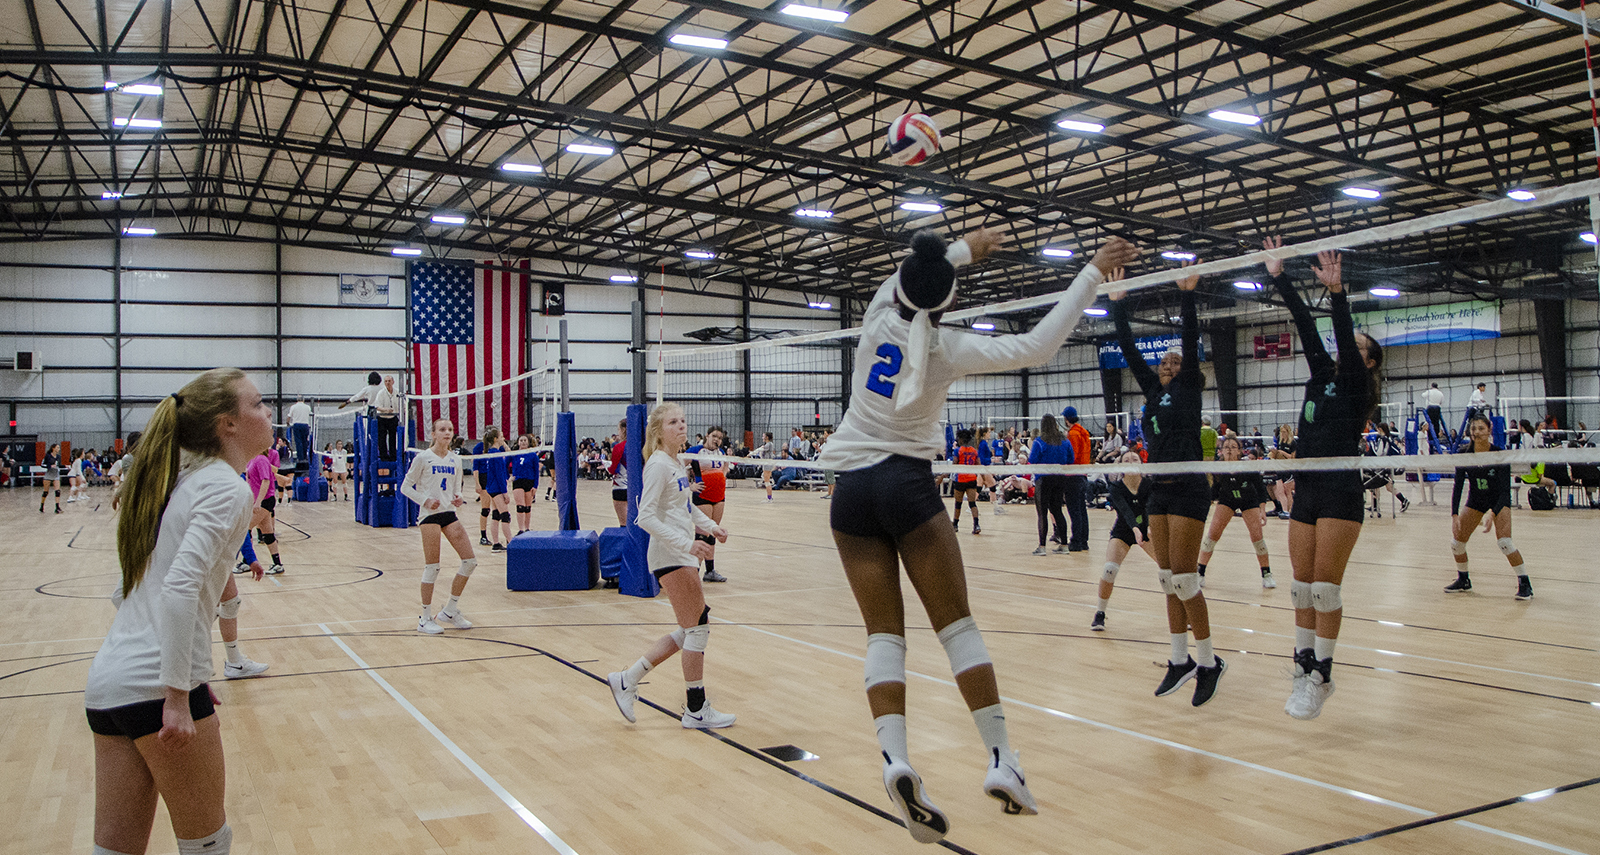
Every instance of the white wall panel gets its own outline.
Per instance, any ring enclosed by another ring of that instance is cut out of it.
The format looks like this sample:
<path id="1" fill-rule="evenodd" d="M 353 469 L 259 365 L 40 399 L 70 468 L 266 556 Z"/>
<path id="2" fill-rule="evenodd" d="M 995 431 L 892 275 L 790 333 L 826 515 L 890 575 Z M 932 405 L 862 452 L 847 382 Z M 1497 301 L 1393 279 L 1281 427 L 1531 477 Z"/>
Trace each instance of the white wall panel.
<path id="1" fill-rule="evenodd" d="M 75 300 L 110 299 L 113 293 L 113 279 L 109 258 L 101 259 L 95 246 L 85 247 L 84 257 L 76 258 L 69 255 L 42 263 L 79 265 L 105 263 L 105 269 L 77 269 L 0 267 L 0 294 L 8 296 Z M 8 253 L 17 249 L 19 245 L 7 244 Z M 18 260 L 8 255 L 7 261 Z M 60 250 L 62 245 L 50 244 Z M 12 307 L 26 304 L 11 303 Z"/>
<path id="2" fill-rule="evenodd" d="M 227 301 L 248 302 L 273 302 L 275 293 L 271 271 L 257 272 L 241 266 L 234 266 L 240 273 L 220 273 L 179 270 L 128 270 L 124 272 L 122 295 L 126 301 L 184 301 L 207 302 Z"/>
<path id="3" fill-rule="evenodd" d="M 178 306 L 133 304 L 123 306 L 123 332 L 125 336 L 136 336 L 143 333 L 188 334 L 199 332 L 208 333 L 273 336 L 275 327 L 275 312 L 270 306 L 239 307 L 235 306 Z"/>
<path id="4" fill-rule="evenodd" d="M 9 358 L 18 350 L 39 352 L 45 369 L 77 366 L 108 366 L 114 363 L 114 353 L 110 337 L 30 335 L 15 336 L 0 336 L 0 353 Z"/>
<path id="5" fill-rule="evenodd" d="M 274 252 L 271 244 L 243 242 L 184 240 L 157 237 L 153 238 L 127 239 L 123 241 L 123 266 L 175 270 L 218 269 L 223 270 L 273 270 Z"/>
<path id="6" fill-rule="evenodd" d="M 312 307 L 287 306 L 283 310 L 283 331 L 285 335 L 306 336 L 382 336 L 404 342 L 406 334 L 406 311 L 398 309 L 387 310 L 366 308 Z"/>
<path id="7" fill-rule="evenodd" d="M 196 373 L 218 366 L 231 365 L 247 368 L 263 368 L 274 364 L 275 353 L 272 341 L 264 339 L 227 340 L 219 339 L 133 338 L 124 341 L 123 362 L 125 371 L 132 371 L 144 366 L 167 368 L 181 367 Z"/>

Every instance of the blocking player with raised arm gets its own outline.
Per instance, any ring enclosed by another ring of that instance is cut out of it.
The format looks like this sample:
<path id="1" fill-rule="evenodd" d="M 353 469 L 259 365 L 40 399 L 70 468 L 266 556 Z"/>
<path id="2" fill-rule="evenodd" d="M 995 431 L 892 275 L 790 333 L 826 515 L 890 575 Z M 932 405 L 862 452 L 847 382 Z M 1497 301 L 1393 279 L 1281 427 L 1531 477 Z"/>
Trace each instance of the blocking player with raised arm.
<path id="1" fill-rule="evenodd" d="M 465 462 L 450 446 L 455 435 L 454 424 L 447 419 L 436 419 L 432 426 L 430 447 L 417 453 L 400 487 L 402 494 L 420 506 L 422 517 L 419 522 L 424 556 L 424 565 L 420 590 L 422 608 L 416 631 L 426 634 L 440 634 L 448 627 L 467 629 L 473 625 L 459 610 L 459 599 L 477 564 L 472 542 L 454 509 L 466 503 L 463 493 Z M 460 559 L 460 564 L 452 582 L 449 600 L 436 616 L 431 610 L 435 583 L 440 571 L 440 536 L 448 539 Z"/>
<path id="2" fill-rule="evenodd" d="M 1292 690 L 1284 711 L 1297 719 L 1316 718 L 1334 689 L 1331 673 L 1333 655 L 1342 620 L 1342 579 L 1365 518 L 1363 480 L 1358 470 L 1300 472 L 1297 477 L 1289 530 L 1289 548 L 1293 574 L 1291 597 L 1295 612 L 1295 646 Z M 1355 332 L 1341 277 L 1341 258 L 1338 252 L 1321 252 L 1313 269 L 1316 278 L 1328 291 L 1338 360 L 1326 352 L 1310 311 L 1277 260 L 1267 262 L 1267 269 L 1298 330 L 1310 372 L 1298 425 L 1295 454 L 1298 459 L 1359 456 L 1365 425 L 1377 410 L 1383 350 L 1372 337 Z M 1268 238 L 1264 245 L 1268 250 L 1281 247 L 1282 239 Z"/>
<path id="3" fill-rule="evenodd" d="M 930 230 L 913 236 L 912 253 L 880 287 L 864 312 L 849 407 L 820 461 L 840 474 L 829 518 L 842 563 L 868 632 L 865 659 L 867 697 L 884 761 L 882 781 L 913 839 L 926 843 L 939 840 L 949 831 L 946 816 L 926 798 L 921 780 L 908 761 L 906 713 L 906 635 L 900 571 L 902 563 L 948 656 L 955 679 L 985 745 L 988 763 L 983 792 L 999 800 L 1007 814 L 1033 814 L 1038 811 L 1009 741 L 994 668 L 969 606 L 960 546 L 943 508 L 931 467 L 945 445 L 939 421 L 952 384 L 965 375 L 1009 371 L 1045 363 L 1057 352 L 1090 303 L 1107 271 L 1132 261 L 1138 253 L 1129 242 L 1113 237 L 1061 295 L 1055 307 L 1028 333 L 989 337 L 935 327 L 956 296 L 956 269 L 987 257 L 999 245 L 999 234 L 985 228 L 950 246 Z"/>
<path id="4" fill-rule="evenodd" d="M 1196 684 L 1191 703 L 1196 707 L 1209 702 L 1227 665 L 1213 650 L 1208 608 L 1202 591 L 1197 559 L 1210 506 L 1210 486 L 1203 473 L 1151 476 L 1152 488 L 1147 507 L 1151 547 L 1158 564 L 1158 580 L 1165 594 L 1171 648 L 1167 669 L 1154 694 L 1169 696 L 1192 678 Z M 1134 340 L 1122 292 L 1112 293 L 1112 314 L 1120 348 L 1145 397 L 1142 422 L 1150 463 L 1201 461 L 1200 435 L 1203 379 L 1198 360 L 1199 335 L 1195 293 L 1199 278 L 1191 276 L 1179 281 L 1182 348 L 1168 348 L 1156 369 L 1150 369 Z M 1188 655 L 1188 633 L 1192 629 L 1196 645 L 1196 656 Z"/>

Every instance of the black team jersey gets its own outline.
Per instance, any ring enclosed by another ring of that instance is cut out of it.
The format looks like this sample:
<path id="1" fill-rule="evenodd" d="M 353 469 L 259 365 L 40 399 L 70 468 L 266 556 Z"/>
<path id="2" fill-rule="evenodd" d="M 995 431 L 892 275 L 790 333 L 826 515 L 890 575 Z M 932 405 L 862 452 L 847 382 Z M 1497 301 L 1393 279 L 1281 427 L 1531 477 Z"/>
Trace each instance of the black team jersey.
<path id="1" fill-rule="evenodd" d="M 1139 490 L 1135 493 L 1128 488 L 1120 477 L 1111 480 L 1109 488 L 1109 502 L 1122 522 L 1130 528 L 1137 529 L 1143 532 L 1148 524 L 1148 517 L 1145 511 L 1147 501 L 1151 493 L 1152 481 L 1147 477 L 1141 479 Z"/>
<path id="2" fill-rule="evenodd" d="M 1179 373 L 1163 388 L 1155 370 L 1146 363 L 1133 338 L 1124 301 L 1114 301 L 1111 305 L 1119 346 L 1146 398 L 1142 420 L 1149 462 L 1202 461 L 1202 450 L 1200 438 L 1203 376 L 1200 370 L 1198 356 L 1198 325 L 1194 291 L 1180 291 L 1182 329 L 1182 361 Z"/>
<path id="3" fill-rule="evenodd" d="M 1326 351 L 1310 311 L 1287 276 L 1279 273 L 1272 282 L 1283 298 L 1296 326 L 1310 371 L 1298 424 L 1295 456 L 1302 458 L 1358 456 L 1362 449 L 1362 434 L 1367 420 L 1371 378 L 1357 344 L 1347 300 L 1343 293 L 1331 293 L 1332 326 L 1339 354 L 1337 363 Z"/>
<path id="4" fill-rule="evenodd" d="M 1490 505 L 1492 514 L 1510 506 L 1511 492 L 1510 464 L 1495 464 L 1490 466 L 1459 467 L 1455 470 L 1454 485 L 1452 496 L 1452 515 L 1458 515 L 1464 488 L 1468 491 L 1468 505 Z M 1499 446 L 1491 444 L 1490 451 L 1497 452 L 1505 450 Z M 1469 442 L 1461 452 L 1472 452 L 1472 447 Z"/>

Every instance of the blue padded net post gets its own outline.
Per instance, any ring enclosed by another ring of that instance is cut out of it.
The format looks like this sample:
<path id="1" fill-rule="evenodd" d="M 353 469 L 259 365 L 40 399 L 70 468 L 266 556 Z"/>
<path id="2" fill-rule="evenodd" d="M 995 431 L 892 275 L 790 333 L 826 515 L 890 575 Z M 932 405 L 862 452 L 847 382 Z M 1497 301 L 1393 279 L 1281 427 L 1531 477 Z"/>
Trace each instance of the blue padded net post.
<path id="1" fill-rule="evenodd" d="M 660 592 L 659 584 L 647 567 L 648 534 L 636 524 L 638 505 L 642 489 L 643 469 L 642 451 L 648 408 L 645 404 L 628 405 L 626 412 L 627 421 L 623 463 L 627 473 L 627 513 L 629 541 L 619 579 L 619 593 L 631 596 L 653 598 Z"/>
<path id="2" fill-rule="evenodd" d="M 576 458 L 575 413 L 563 412 L 556 415 L 556 432 L 553 450 L 555 466 L 554 471 L 559 530 L 566 531 L 578 531 L 579 523 L 576 501 Z"/>

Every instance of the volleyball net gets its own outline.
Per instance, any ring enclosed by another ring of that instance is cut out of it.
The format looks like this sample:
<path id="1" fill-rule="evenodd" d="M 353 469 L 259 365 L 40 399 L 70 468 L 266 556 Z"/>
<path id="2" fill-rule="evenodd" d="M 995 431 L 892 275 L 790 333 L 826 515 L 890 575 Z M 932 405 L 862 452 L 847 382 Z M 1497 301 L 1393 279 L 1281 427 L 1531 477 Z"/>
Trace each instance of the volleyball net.
<path id="1" fill-rule="evenodd" d="M 1577 422 L 1600 429 L 1600 382 L 1587 380 L 1600 362 L 1600 320 L 1592 300 L 1566 300 L 1569 375 L 1574 396 L 1547 397 L 1538 324 L 1531 300 L 1481 299 L 1461 283 L 1431 284 L 1408 270 L 1416 256 L 1396 263 L 1403 240 L 1426 234 L 1431 246 L 1463 245 L 1490 233 L 1552 232 L 1546 208 L 1563 205 L 1573 210 L 1572 230 L 1563 241 L 1563 256 L 1584 253 L 1577 208 L 1600 195 L 1600 179 L 1538 191 L 1536 199 L 1491 201 L 1455 210 L 1180 267 L 1174 253 L 1144 245 L 1136 276 L 1099 287 L 1100 294 L 1156 288 L 1195 274 L 1202 277 L 1202 370 L 1206 377 L 1202 411 L 1214 428 L 1269 447 L 1280 425 L 1297 425 L 1309 375 L 1302 338 L 1270 284 L 1264 264 L 1279 260 L 1318 319 L 1318 337 L 1334 352 L 1326 289 L 1316 282 L 1311 268 L 1319 251 L 1342 252 L 1346 283 L 1362 282 L 1348 295 L 1357 327 L 1385 345 L 1384 382 L 1375 423 L 1391 427 L 1402 451 L 1415 449 L 1417 424 L 1427 422 L 1424 393 L 1436 382 L 1445 396 L 1445 438 L 1433 450 L 1451 450 L 1467 436 L 1465 416 L 1477 382 L 1488 382 L 1509 418 L 1519 419 L 1560 399 L 1567 401 L 1566 422 L 1551 439 L 1589 441 Z M 761 340 L 708 345 L 660 345 L 650 350 L 655 400 L 682 404 L 694 435 L 715 426 L 751 431 L 756 446 L 769 431 L 780 443 L 795 430 L 835 427 L 846 409 L 860 329 L 789 329 Z M 1124 436 L 1137 430 L 1142 394 L 1130 378 L 1101 300 L 1049 361 L 1024 371 L 971 375 L 951 386 L 942 419 L 951 427 L 989 427 L 1021 434 L 1038 431 L 1042 417 L 1072 406 L 1093 436 L 1101 436 L 1108 421 Z M 1027 330 L 1041 311 L 1057 303 L 1058 292 L 946 312 L 944 328 L 1013 332 Z M 1146 309 L 1132 329 L 1152 364 L 1179 333 L 1176 318 Z M 1448 469 L 1467 464 L 1417 461 L 1402 455 L 1384 458 L 1384 468 Z M 1226 354 L 1237 376 L 1218 378 L 1215 368 Z M 1335 468 L 1375 465 L 1370 458 L 1339 459 Z M 1257 471 L 1291 467 L 1275 460 L 1256 462 Z M 1086 264 L 1095 247 L 1084 246 L 1079 254 Z M 1587 451 L 1577 451 L 1578 462 L 1595 462 Z M 1077 269 L 1062 268 L 1063 284 Z"/>

